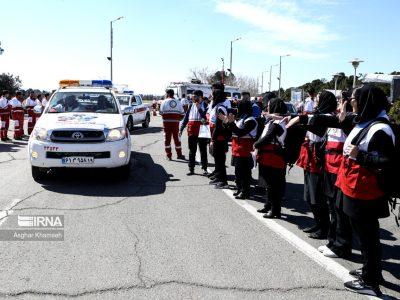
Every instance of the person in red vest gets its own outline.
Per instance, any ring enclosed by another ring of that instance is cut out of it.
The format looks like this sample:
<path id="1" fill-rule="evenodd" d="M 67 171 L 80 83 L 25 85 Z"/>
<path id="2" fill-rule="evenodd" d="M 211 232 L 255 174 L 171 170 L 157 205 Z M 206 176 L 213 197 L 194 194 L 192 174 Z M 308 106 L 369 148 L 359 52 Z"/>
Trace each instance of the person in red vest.
<path id="1" fill-rule="evenodd" d="M 210 126 L 211 133 L 210 150 L 215 162 L 215 168 L 210 177 L 211 180 L 209 184 L 214 185 L 216 189 L 224 189 L 229 188 L 227 180 L 226 165 L 226 154 L 228 151 L 228 141 L 230 138 L 229 133 L 222 120 L 222 116 L 228 116 L 226 93 L 224 91 L 225 87 L 223 83 L 217 82 L 212 85 L 212 102 L 208 109 L 207 116 Z"/>
<path id="2" fill-rule="evenodd" d="M 38 95 L 38 99 L 34 91 L 31 91 L 29 96 L 23 103 L 28 115 L 28 134 L 31 134 L 36 123 L 38 115 L 35 112 L 34 107 L 37 105 L 41 105 L 41 94 Z"/>
<path id="3" fill-rule="evenodd" d="M 189 173 L 186 175 L 193 175 L 196 162 L 195 160 L 196 158 L 197 146 L 199 146 L 201 160 L 201 164 L 203 171 L 203 175 L 206 176 L 208 175 L 207 167 L 208 169 L 208 159 L 207 146 L 209 142 L 209 138 L 199 138 L 200 125 L 207 124 L 207 118 L 206 114 L 207 110 L 207 106 L 203 99 L 203 92 L 200 90 L 195 90 L 193 98 L 193 102 L 190 104 L 183 120 L 180 127 L 180 137 L 184 129 L 187 125 L 188 140 L 189 148 Z"/>
<path id="4" fill-rule="evenodd" d="M 174 98 L 174 92 L 171 88 L 166 91 L 166 99 L 162 101 L 160 108 L 160 114 L 163 120 L 165 149 L 166 154 L 168 160 L 172 160 L 171 142 L 171 138 L 174 138 L 175 147 L 177 154 L 177 159 L 185 159 L 185 157 L 182 153 L 182 149 L 179 134 L 179 123 L 184 116 L 184 111 L 180 101 Z"/>
<path id="5" fill-rule="evenodd" d="M 254 146 L 257 150 L 257 160 L 259 164 L 259 173 L 260 177 L 266 185 L 267 191 L 267 195 L 264 208 L 257 211 L 260 213 L 264 213 L 264 218 L 281 218 L 281 204 L 286 183 L 285 175 L 286 171 L 286 164 L 283 152 L 284 142 L 286 135 L 286 119 L 276 120 L 271 116 L 267 116 L 265 122 L 265 126 L 259 139 L 255 142 Z M 287 107 L 283 100 L 278 98 L 270 99 L 267 105 L 268 110 L 268 114 L 272 114 L 281 116 L 287 113 Z"/>
<path id="6" fill-rule="evenodd" d="M 363 268 L 350 271 L 351 275 L 358 277 L 358 279 L 344 284 L 347 289 L 358 293 L 378 296 L 382 295 L 379 286 L 383 279 L 382 275 L 379 218 L 389 217 L 388 195 L 383 188 L 385 184 L 384 179 L 379 174 L 378 169 L 383 170 L 390 165 L 395 154 L 395 136 L 388 122 L 388 117 L 386 111 L 388 107 L 388 102 L 384 93 L 381 89 L 373 86 L 365 86 L 354 92 L 354 104 L 357 115 L 355 121 L 356 125 L 349 134 L 345 140 L 343 153 L 344 157 L 339 168 L 336 185 L 340 190 L 338 197 L 342 199 L 344 212 L 349 216 L 352 228 L 359 240 L 363 261 Z"/>
<path id="7" fill-rule="evenodd" d="M 17 91 L 15 97 L 9 101 L 9 105 L 11 106 L 11 116 L 13 120 L 14 124 L 14 139 L 17 140 L 21 140 L 24 135 L 24 127 L 23 129 L 24 121 L 24 110 L 22 106 L 23 97 L 21 92 Z"/>
<path id="8" fill-rule="evenodd" d="M 253 161 L 252 154 L 254 142 L 257 134 L 257 122 L 253 115 L 252 103 L 248 100 L 242 100 L 238 102 L 237 116 L 235 116 L 230 112 L 227 117 L 221 114 L 219 117 L 224 122 L 230 131 L 232 131 L 232 161 L 235 168 L 235 179 L 237 190 L 234 194 L 236 199 L 248 199 L 250 196 L 250 186 L 252 178 L 251 173 L 253 166 Z"/>
<path id="9" fill-rule="evenodd" d="M 324 143 L 324 137 L 326 133 L 326 127 L 320 127 L 315 130 L 308 126 L 304 144 L 301 147 L 300 155 L 296 165 L 304 169 L 304 199 L 309 205 L 314 217 L 315 225 L 302 231 L 309 233 L 309 238 L 319 239 L 323 239 L 327 238 L 329 227 L 329 212 L 327 203 L 323 193 L 323 169 L 324 165 L 323 160 L 324 155 L 322 147 Z M 337 108 L 337 102 L 336 98 L 331 92 L 323 91 L 320 95 L 318 103 L 313 113 L 309 115 L 302 115 L 291 120 L 288 125 L 289 127 L 298 122 L 302 124 L 308 124 L 313 115 L 333 115 Z"/>
<path id="10" fill-rule="evenodd" d="M 8 134 L 7 136 L 8 132 L 10 117 L 10 107 L 8 99 L 9 95 L 9 91 L 5 90 L 3 90 L 0 99 L 0 115 L 1 129 L 0 136 L 2 141 L 9 141 Z"/>

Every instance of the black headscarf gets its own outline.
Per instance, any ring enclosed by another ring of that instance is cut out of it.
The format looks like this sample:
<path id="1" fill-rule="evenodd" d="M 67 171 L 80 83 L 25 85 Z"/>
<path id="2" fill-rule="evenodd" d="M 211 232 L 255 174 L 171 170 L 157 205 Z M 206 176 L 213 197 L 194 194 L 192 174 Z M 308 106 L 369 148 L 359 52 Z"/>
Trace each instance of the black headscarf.
<path id="1" fill-rule="evenodd" d="M 212 91 L 213 100 L 212 104 L 212 108 L 214 108 L 217 104 L 225 102 L 226 98 L 226 95 L 224 91 L 224 84 L 220 83 L 216 83 L 212 85 L 213 93 Z"/>
<path id="2" fill-rule="evenodd" d="M 320 94 L 317 107 L 315 109 L 315 113 L 320 114 L 325 114 L 335 112 L 337 108 L 337 100 L 334 94 L 328 91 L 324 91 Z"/>
<path id="3" fill-rule="evenodd" d="M 282 99 L 278 98 L 274 98 L 269 101 L 269 113 L 273 113 L 283 115 L 287 113 L 287 107 L 285 103 Z"/>
<path id="4" fill-rule="evenodd" d="M 266 92 L 263 97 L 263 103 L 264 107 L 267 107 L 270 100 L 274 98 L 276 98 L 276 94 L 273 92 Z"/>
<path id="5" fill-rule="evenodd" d="M 388 102 L 385 94 L 382 89 L 372 85 L 366 85 L 355 91 L 355 100 L 357 104 L 358 111 L 358 115 L 355 121 L 357 123 L 361 123 L 372 120 L 378 117 L 378 116 L 382 111 L 387 109 L 389 103 Z"/>
<path id="6" fill-rule="evenodd" d="M 237 117 L 240 118 L 252 116 L 253 112 L 253 110 L 251 102 L 248 100 L 241 100 L 243 101 L 239 101 L 238 106 L 238 110 Z"/>

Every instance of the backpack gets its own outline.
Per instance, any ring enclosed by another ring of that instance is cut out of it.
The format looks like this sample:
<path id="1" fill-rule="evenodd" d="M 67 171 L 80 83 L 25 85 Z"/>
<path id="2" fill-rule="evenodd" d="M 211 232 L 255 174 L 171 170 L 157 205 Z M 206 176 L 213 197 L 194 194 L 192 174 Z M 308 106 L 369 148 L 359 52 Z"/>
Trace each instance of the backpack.
<path id="1" fill-rule="evenodd" d="M 287 132 L 284 143 L 284 155 L 286 163 L 290 166 L 293 166 L 299 158 L 301 147 L 304 142 L 306 134 L 306 130 L 301 126 L 300 125 L 296 125 L 291 127 L 287 129 Z"/>
<path id="2" fill-rule="evenodd" d="M 397 204 L 400 204 L 400 203 L 396 202 L 400 199 L 400 186 L 397 179 L 397 173 L 400 167 L 400 126 L 384 118 L 379 118 L 366 127 L 361 130 L 352 141 L 352 144 L 358 146 L 362 140 L 366 137 L 370 129 L 375 125 L 381 123 L 388 124 L 391 128 L 394 134 L 395 138 L 395 147 L 394 151 L 393 160 L 390 164 L 390 167 L 383 169 L 375 169 L 374 171 L 377 175 L 378 182 L 383 191 L 389 196 L 389 203 L 391 208 L 391 212 L 395 215 L 395 219 L 398 226 L 400 227 L 400 206 L 398 213 L 395 212 Z"/>

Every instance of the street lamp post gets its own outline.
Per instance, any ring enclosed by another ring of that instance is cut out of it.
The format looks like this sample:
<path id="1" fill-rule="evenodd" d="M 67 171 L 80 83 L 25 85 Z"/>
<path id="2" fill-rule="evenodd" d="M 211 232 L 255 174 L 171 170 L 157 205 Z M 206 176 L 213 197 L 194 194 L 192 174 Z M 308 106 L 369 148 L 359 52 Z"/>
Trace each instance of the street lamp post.
<path id="1" fill-rule="evenodd" d="M 261 74 L 261 95 L 263 93 L 264 89 L 263 85 L 264 81 L 264 73 L 270 72 L 267 70 L 265 72 L 264 70 Z"/>
<path id="2" fill-rule="evenodd" d="M 361 60 L 360 60 L 357 58 L 353 59 L 355 60 L 350 61 L 350 62 L 354 68 L 354 72 L 353 85 L 353 90 L 356 86 L 357 70 L 358 66 L 359 68 L 360 63 L 365 62 Z"/>
<path id="3" fill-rule="evenodd" d="M 231 41 L 230 42 L 230 69 L 231 71 L 229 72 L 232 72 L 232 65 L 233 49 L 233 43 L 241 39 L 241 37 L 239 37 Z"/>
<path id="4" fill-rule="evenodd" d="M 222 72 L 221 76 L 222 84 L 224 84 L 224 74 L 225 76 L 224 72 L 225 74 L 224 67 L 224 58 L 221 58 L 222 64 Z"/>
<path id="5" fill-rule="evenodd" d="M 270 68 L 270 72 L 269 70 L 270 75 L 269 82 L 269 92 L 271 92 L 271 88 L 272 76 L 272 68 L 276 66 L 278 66 L 278 64 L 274 65 L 271 65 Z"/>
<path id="6" fill-rule="evenodd" d="M 335 82 L 335 96 L 337 96 L 337 84 L 338 80 L 341 75 L 342 74 L 337 73 L 333 75 Z"/>
<path id="7" fill-rule="evenodd" d="M 280 56 L 279 69 L 279 84 L 278 97 L 280 97 L 281 91 L 281 79 L 282 63 L 282 57 L 287 57 L 291 55 L 289 54 L 285 54 L 287 55 L 282 55 Z"/>
<path id="8" fill-rule="evenodd" d="M 110 78 L 112 82 L 113 80 L 113 23 L 117 21 L 122 19 L 124 17 L 122 16 L 114 20 L 110 21 L 110 57 L 107 57 L 107 58 L 110 62 Z"/>

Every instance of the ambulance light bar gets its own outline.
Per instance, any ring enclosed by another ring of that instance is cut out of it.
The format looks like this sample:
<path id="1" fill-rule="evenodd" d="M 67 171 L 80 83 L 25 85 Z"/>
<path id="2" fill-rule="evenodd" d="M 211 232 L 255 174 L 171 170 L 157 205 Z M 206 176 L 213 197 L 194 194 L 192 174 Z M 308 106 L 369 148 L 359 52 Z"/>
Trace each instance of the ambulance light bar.
<path id="1" fill-rule="evenodd" d="M 100 87 L 111 88 L 113 83 L 109 80 L 60 80 L 59 85 L 61 88 L 68 87 Z"/>
<path id="2" fill-rule="evenodd" d="M 124 89 L 123 94 L 132 95 L 134 94 L 134 91 L 132 90 L 125 90 Z"/>

